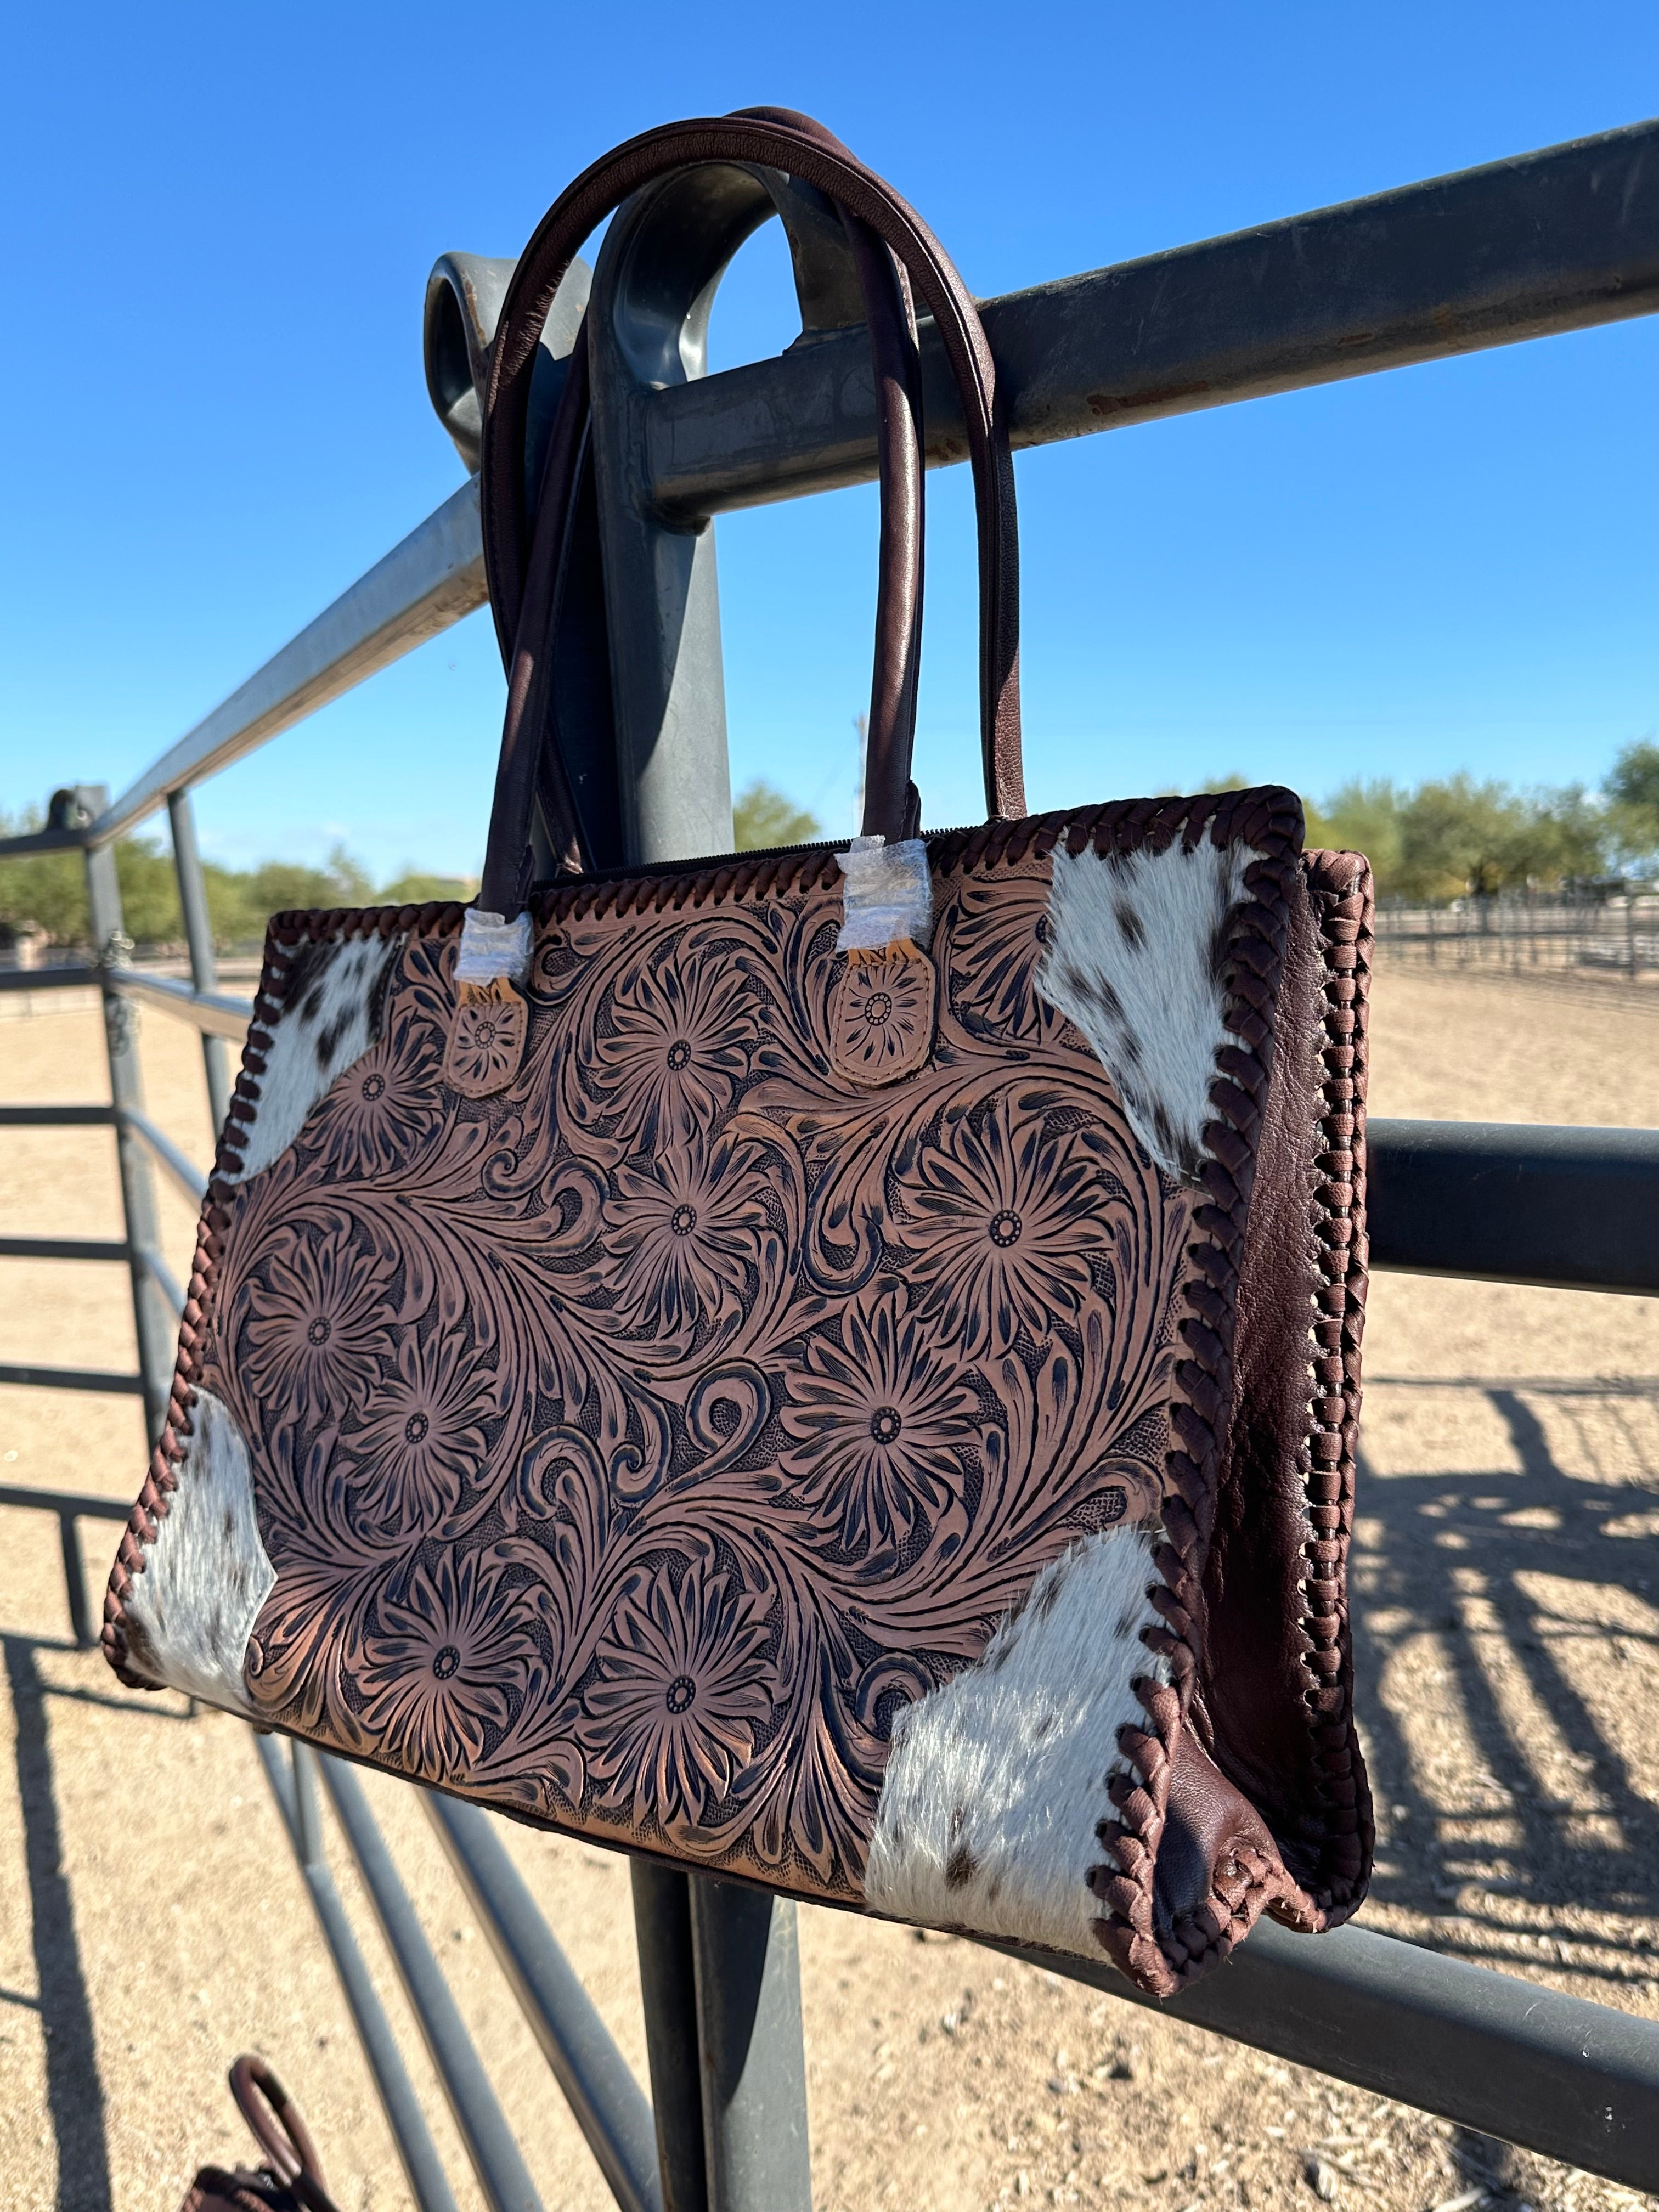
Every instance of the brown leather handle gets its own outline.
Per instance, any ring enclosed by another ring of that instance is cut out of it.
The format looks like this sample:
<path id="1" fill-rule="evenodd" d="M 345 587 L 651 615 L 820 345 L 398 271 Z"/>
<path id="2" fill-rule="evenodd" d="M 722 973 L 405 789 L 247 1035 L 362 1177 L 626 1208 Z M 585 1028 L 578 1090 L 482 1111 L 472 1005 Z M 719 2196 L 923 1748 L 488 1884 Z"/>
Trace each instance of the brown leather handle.
<path id="1" fill-rule="evenodd" d="M 580 468 L 586 406 L 570 375 L 550 446 L 533 547 L 526 525 L 523 459 L 532 371 L 541 328 L 575 248 L 624 198 L 657 178 L 698 163 L 744 161 L 780 168 L 821 191 L 841 209 L 867 284 L 873 274 L 868 234 L 890 249 L 932 310 L 962 396 L 975 484 L 981 570 L 981 732 L 988 812 L 1005 815 L 1023 812 L 1018 676 L 1018 556 L 1012 463 L 996 396 L 994 367 L 972 301 L 941 248 L 911 209 L 819 127 L 771 112 L 668 125 L 633 140 L 591 167 L 556 202 L 519 261 L 492 356 L 483 446 L 484 552 L 497 628 L 514 672 L 480 904 L 492 911 L 514 913 L 521 902 L 520 856 L 535 767 L 524 709 L 539 644 L 523 641 L 532 600 L 541 637 L 550 636 L 563 535 Z M 902 834 L 893 802 L 898 767 L 908 787 L 909 717 L 914 708 L 915 614 L 885 626 L 905 648 L 878 670 L 874 703 L 891 702 L 872 720 L 891 731 L 866 820 L 877 814 L 886 834 Z M 915 405 L 905 362 L 884 362 L 878 348 L 892 317 L 872 311 L 885 465 L 903 448 L 896 418 Z M 921 580 L 920 529 L 912 537 L 915 595 Z M 889 608 L 903 605 L 902 585 L 888 592 Z M 920 433 L 915 455 L 919 507 Z"/>
<path id="2" fill-rule="evenodd" d="M 920 819 L 920 797 L 911 779 L 921 649 L 925 520 L 921 374 L 915 311 L 907 274 L 873 229 L 842 208 L 841 217 L 860 283 L 871 344 L 877 416 L 880 511 L 875 647 L 870 711 L 866 726 L 862 832 L 894 840 L 914 836 Z M 736 112 L 740 118 L 777 123 L 801 132 L 850 161 L 851 151 L 823 125 L 796 110 L 757 106 Z"/>
<path id="3" fill-rule="evenodd" d="M 858 275 L 872 347 L 878 410 L 881 531 L 875 661 L 867 735 L 864 829 L 895 838 L 912 834 L 921 805 L 909 775 L 919 661 L 923 521 L 921 370 L 910 296 L 901 268 L 870 228 L 838 210 Z M 516 610 L 492 597 L 508 674 L 508 697 L 480 903 L 486 911 L 515 912 L 528 878 L 532 793 L 539 793 L 551 845 L 561 869 L 580 873 L 591 864 L 557 743 L 550 667 L 588 424 L 586 338 L 580 333 L 544 459 L 522 597 Z M 847 149 L 821 125 L 791 111 L 760 111 L 848 159 Z M 503 488 L 492 478 L 485 496 L 518 500 L 520 477 Z M 507 518 L 509 527 L 522 526 L 522 509 Z"/>
<path id="4" fill-rule="evenodd" d="M 233 2063 L 228 2079 L 233 2096 L 277 2180 L 313 2212 L 337 2212 L 327 2191 L 316 2150 L 302 2118 L 274 2072 L 256 2054 L 244 2053 Z"/>

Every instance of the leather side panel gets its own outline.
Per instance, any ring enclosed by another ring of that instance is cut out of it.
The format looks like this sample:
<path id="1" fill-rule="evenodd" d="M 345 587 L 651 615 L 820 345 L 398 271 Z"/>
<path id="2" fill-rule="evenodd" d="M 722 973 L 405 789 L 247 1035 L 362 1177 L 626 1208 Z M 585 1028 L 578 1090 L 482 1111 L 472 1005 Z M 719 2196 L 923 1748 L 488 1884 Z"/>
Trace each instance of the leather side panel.
<path id="1" fill-rule="evenodd" d="M 1363 988 L 1337 948 L 1322 942 L 1322 908 L 1337 890 L 1323 855 L 1313 855 L 1291 911 L 1273 1072 L 1249 1219 L 1235 1341 L 1236 1389 L 1206 1583 L 1209 1632 L 1192 1721 L 1218 1765 L 1265 1817 L 1302 1899 L 1286 1901 L 1284 1916 L 1313 1926 L 1347 1914 L 1363 1898 L 1370 1863 L 1368 1797 L 1352 1716 L 1352 1656 L 1347 1632 L 1346 1561 L 1352 1511 L 1352 1434 L 1358 1389 L 1358 1297 L 1340 1285 L 1340 1267 L 1356 1238 L 1363 1244 L 1363 1185 L 1350 1178 L 1333 1249 L 1330 1079 L 1352 1084 L 1352 1070 L 1329 1065 L 1353 1054 L 1354 1000 Z M 1323 1375 L 1316 1331 L 1336 1328 L 1352 1338 L 1353 1413 Z M 1339 1272 L 1333 1321 L 1332 1261 Z"/>

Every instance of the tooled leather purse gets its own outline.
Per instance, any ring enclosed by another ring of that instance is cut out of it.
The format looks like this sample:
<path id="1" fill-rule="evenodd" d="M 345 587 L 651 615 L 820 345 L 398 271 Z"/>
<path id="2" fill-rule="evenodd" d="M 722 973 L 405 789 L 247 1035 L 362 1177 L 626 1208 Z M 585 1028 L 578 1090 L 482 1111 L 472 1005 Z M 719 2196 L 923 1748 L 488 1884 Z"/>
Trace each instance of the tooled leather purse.
<path id="1" fill-rule="evenodd" d="M 1025 814 L 1019 765 L 1014 487 L 994 364 L 970 298 L 934 240 L 898 197 L 805 118 L 761 111 L 652 131 L 593 166 L 555 204 L 516 269 L 492 356 L 483 447 L 484 548 L 510 684 L 507 726 L 478 902 L 278 915 L 204 1211 L 168 1420 L 112 1577 L 104 1643 L 124 1680 L 176 1686 L 270 1726 L 544 1826 L 807 1898 L 1115 1961 L 1147 1990 L 1166 1994 L 1225 1954 L 1263 1911 L 1308 1931 L 1340 1922 L 1364 1894 L 1373 1832 L 1353 1718 L 1346 1583 L 1364 1283 L 1364 1022 L 1371 896 L 1362 858 L 1304 851 L 1299 802 L 1276 787 Z M 782 170 L 838 210 L 865 289 L 880 427 L 881 578 L 864 833 L 854 842 L 605 872 L 586 868 L 575 813 L 562 807 L 548 669 L 587 427 L 586 344 L 572 355 L 530 526 L 524 454 L 537 337 L 574 248 L 625 197 L 678 168 L 709 161 Z M 910 770 L 921 572 L 920 390 L 912 289 L 933 321 L 960 392 L 975 477 L 987 822 L 922 836 Z M 539 787 L 563 871 L 531 887 L 528 824 Z"/>

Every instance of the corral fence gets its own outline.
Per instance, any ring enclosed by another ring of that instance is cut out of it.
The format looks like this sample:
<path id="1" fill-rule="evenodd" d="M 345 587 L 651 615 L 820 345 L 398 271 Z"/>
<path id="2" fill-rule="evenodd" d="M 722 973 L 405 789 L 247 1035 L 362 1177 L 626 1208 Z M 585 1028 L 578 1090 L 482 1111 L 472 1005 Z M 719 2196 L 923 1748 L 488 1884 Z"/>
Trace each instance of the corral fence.
<path id="1" fill-rule="evenodd" d="M 600 861 L 650 862 L 724 848 L 731 840 L 712 514 L 874 476 L 874 402 L 863 334 L 824 308 L 850 295 L 836 232 L 776 173 L 721 167 L 651 186 L 614 218 L 590 281 L 596 495 L 577 520 L 589 588 L 568 595 L 569 662 L 587 682 L 571 769 Z M 1659 124 L 1647 124 L 984 303 L 1019 447 L 1649 313 L 1659 307 Z M 199 1199 L 203 1177 L 145 1112 L 134 1028 L 139 1008 L 167 1013 L 197 1035 L 214 1120 L 222 1121 L 249 1002 L 219 988 L 191 811 L 191 788 L 484 602 L 477 484 L 468 483 L 118 798 L 85 786 L 57 793 L 46 830 L 0 843 L 0 854 L 70 848 L 84 854 L 96 957 L 78 965 L 0 974 L 0 991 L 97 988 L 106 1018 L 110 1103 L 0 1107 L 0 1126 L 107 1129 L 117 1146 L 126 1226 L 120 1240 L 0 1237 L 0 1255 L 122 1266 L 131 1281 L 138 1369 L 0 1367 L 0 1383 L 140 1395 L 154 1431 L 167 1403 L 180 1292 L 158 1249 L 154 1174 Z M 760 1893 L 635 1861 L 634 1893 L 652 2094 L 634 2081 L 483 1813 L 430 1795 L 426 1809 L 618 2203 L 632 2212 L 805 2212 L 811 2199 L 793 1906 Z M 1168 2006 L 1174 2016 L 1639 2189 L 1659 2189 L 1659 2025 L 1352 1926 L 1313 1941 L 1262 1922 L 1233 1962 Z M 1421 1273 L 1651 1294 L 1659 1289 L 1659 1133 L 1380 1121 L 1371 1126 L 1372 1264 Z M 454 2197 L 330 1869 L 319 1808 L 327 1793 L 492 2212 L 535 2212 L 534 2185 L 355 1774 L 339 1761 L 261 1736 L 258 1747 L 422 2212 L 452 2212 Z M 701 374 L 713 283 L 743 239 L 775 211 L 789 228 L 809 344 L 718 376 Z M 463 454 L 477 453 L 477 385 L 509 266 L 455 255 L 439 262 L 428 297 L 428 380 Z M 114 841 L 165 807 L 191 955 L 188 979 L 134 966 L 122 927 Z M 77 1524 L 125 1516 L 103 1498 L 9 1486 L 0 1503 L 58 1516 L 75 1634 L 92 1639 Z M 962 459 L 962 430 L 938 345 L 924 332 L 929 461 Z M 1141 2002 L 1109 1965 L 1031 1953 L 1037 1964 L 1130 2002 Z M 552 353 L 568 349 L 587 270 L 552 319 Z M 562 370 L 549 357 L 544 416 Z"/>
<path id="2" fill-rule="evenodd" d="M 1449 904 L 1411 903 L 1397 899 L 1378 900 L 1376 921 L 1376 945 L 1384 957 L 1423 966 L 1492 974 L 1547 971 L 1585 977 L 1621 977 L 1634 981 L 1659 974 L 1659 890 L 1631 889 L 1612 894 L 1571 898 L 1526 892 L 1458 901 Z"/>

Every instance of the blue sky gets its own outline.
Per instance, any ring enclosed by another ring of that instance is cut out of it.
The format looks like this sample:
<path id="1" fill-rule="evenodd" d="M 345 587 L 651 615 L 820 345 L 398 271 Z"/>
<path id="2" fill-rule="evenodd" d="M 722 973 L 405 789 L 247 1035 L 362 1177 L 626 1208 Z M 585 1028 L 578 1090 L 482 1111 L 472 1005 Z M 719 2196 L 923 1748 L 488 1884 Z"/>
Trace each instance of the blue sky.
<path id="1" fill-rule="evenodd" d="M 15 809 L 70 779 L 124 784 L 441 499 L 462 471 L 425 398 L 418 346 L 424 276 L 442 249 L 514 253 L 562 182 L 606 146 L 660 118 L 767 101 L 816 112 L 924 210 L 977 292 L 988 295 L 1628 122 L 1659 110 L 1659 15 L 1648 0 L 1189 7 L 1027 20 L 1007 8 L 851 0 L 837 11 L 642 1 L 627 9 L 340 6 L 31 9 L 9 32 L 3 171 L 13 286 L 3 380 L 7 526 L 0 536 L 0 806 Z M 1659 726 L 1654 392 L 1659 386 L 1659 322 L 1648 320 L 1119 432 L 1021 457 L 1028 775 L 1034 805 L 1065 804 L 1241 775 L 1323 793 L 1349 774 L 1416 778 L 1459 769 L 1525 782 L 1598 780 L 1620 744 Z M 204 788 L 198 803 L 207 850 L 232 862 L 316 855 L 342 837 L 383 877 L 407 864 L 471 871 L 481 850 L 503 684 L 483 613 Z M 854 717 L 867 693 L 874 496 L 863 489 L 725 519 L 718 525 L 734 782 L 764 773 L 838 831 L 851 825 Z M 957 471 L 930 477 L 929 596 L 918 775 L 934 824 L 977 814 L 969 488 Z M 716 312 L 716 366 L 780 349 L 794 332 L 787 268 L 775 225 L 738 258 Z"/>

